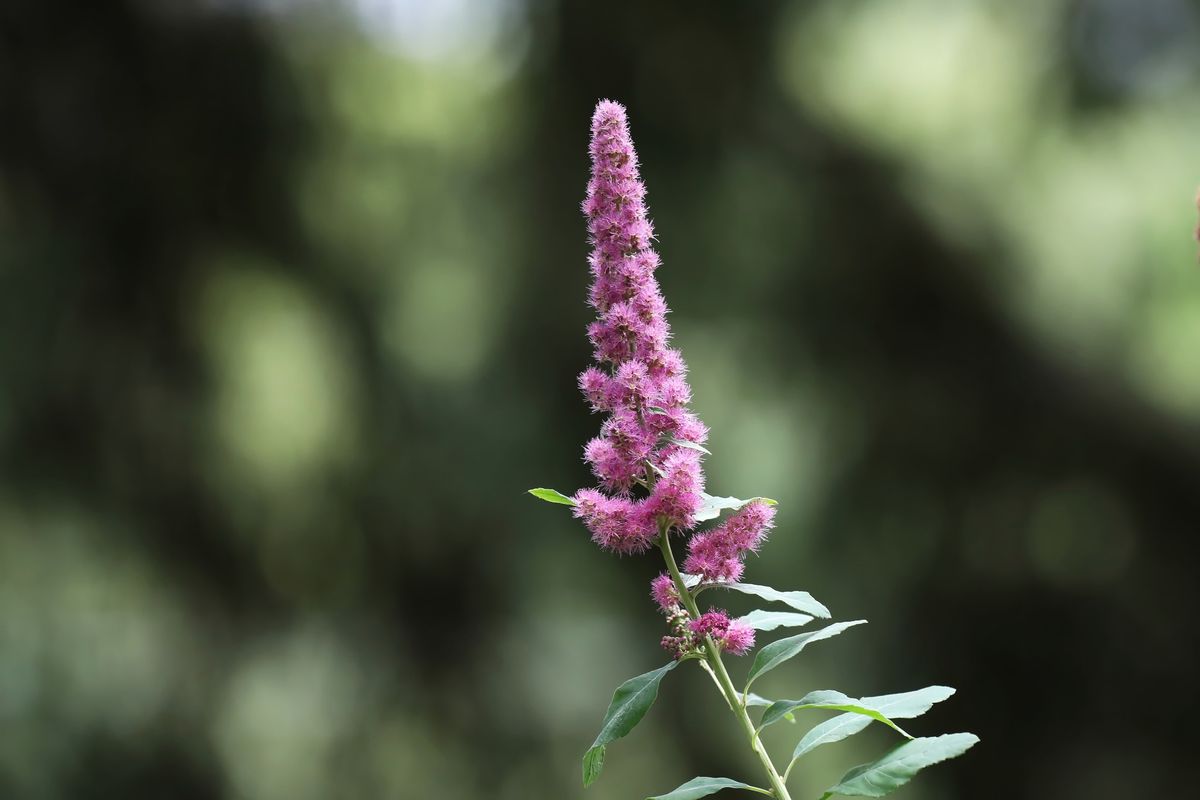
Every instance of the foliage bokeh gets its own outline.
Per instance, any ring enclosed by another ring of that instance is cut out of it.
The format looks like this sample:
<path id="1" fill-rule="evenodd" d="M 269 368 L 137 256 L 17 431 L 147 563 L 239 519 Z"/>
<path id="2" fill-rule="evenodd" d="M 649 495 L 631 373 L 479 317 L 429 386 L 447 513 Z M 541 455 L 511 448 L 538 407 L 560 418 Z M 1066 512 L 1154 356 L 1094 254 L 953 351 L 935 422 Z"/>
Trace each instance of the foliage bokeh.
<path id="1" fill-rule="evenodd" d="M 720 494 L 768 494 L 782 502 L 768 557 L 748 566 L 756 581 L 807 588 L 843 618 L 870 618 L 869 635 L 846 636 L 789 667 L 787 683 L 873 695 L 938 681 L 960 689 L 928 725 L 982 735 L 972 754 L 903 790 L 912 798 L 1168 796 L 1185 781 L 1196 737 L 1182 722 L 1194 703 L 1196 526 L 1200 516 L 1200 276 L 1191 239 L 1200 111 L 1200 5 L 1182 0 L 936 3 L 932 0 L 655 4 L 490 0 L 420 3 L 236 2 L 69 4 L 16 0 L 0 14 L 0 796 L 19 798 L 579 797 L 578 764 L 614 685 L 659 663 L 660 621 L 646 592 L 655 561 L 602 556 L 573 521 L 522 494 L 529 485 L 585 485 L 578 447 L 595 429 L 573 381 L 588 358 L 583 194 L 588 113 L 599 96 L 625 101 L 644 166 L 676 338 L 691 365 L 696 409 L 712 428 L 709 486 Z M 749 767 L 700 671 L 681 670 L 589 795 L 628 798 L 702 774 L 745 775 Z M 819 753 L 795 780 L 797 797 L 816 792 L 886 740 L 876 731 Z M 796 728 L 778 725 L 766 742 L 786 749 Z"/>

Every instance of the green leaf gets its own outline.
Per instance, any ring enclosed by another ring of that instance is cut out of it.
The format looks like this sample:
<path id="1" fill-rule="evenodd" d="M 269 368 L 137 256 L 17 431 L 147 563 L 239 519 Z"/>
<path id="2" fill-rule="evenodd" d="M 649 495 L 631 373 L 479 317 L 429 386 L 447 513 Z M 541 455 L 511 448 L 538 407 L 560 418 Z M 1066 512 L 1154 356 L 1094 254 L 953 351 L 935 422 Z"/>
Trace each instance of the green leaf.
<path id="1" fill-rule="evenodd" d="M 756 707 L 764 707 L 769 706 L 774 702 L 769 699 L 753 693 L 746 693 L 745 705 L 747 708 Z"/>
<path id="2" fill-rule="evenodd" d="M 755 610 L 739 618 L 737 622 L 756 630 L 769 631 L 781 627 L 801 627 L 814 619 L 810 615 L 791 612 L 780 612 L 761 610 Z"/>
<path id="3" fill-rule="evenodd" d="M 695 800 L 712 794 L 725 788 L 744 789 L 770 795 L 769 791 L 728 778 L 696 777 L 667 794 L 647 798 L 647 800 Z"/>
<path id="4" fill-rule="evenodd" d="M 769 505 L 777 505 L 777 501 L 763 497 L 753 497 L 745 500 L 733 497 L 714 496 L 702 492 L 703 502 L 694 519 L 699 522 L 718 518 L 723 510 L 736 509 L 756 500 L 761 501 Z"/>
<path id="5" fill-rule="evenodd" d="M 772 602 L 782 602 L 797 610 L 822 618 L 830 618 L 830 612 L 824 605 L 814 599 L 809 593 L 801 591 L 780 591 L 767 586 L 732 582 L 703 584 L 696 590 L 696 594 L 710 588 L 728 589 L 746 594 L 754 595 Z"/>
<path id="6" fill-rule="evenodd" d="M 800 653 L 809 643 L 833 637 L 853 626 L 864 624 L 866 619 L 846 622 L 835 623 L 817 631 L 792 636 L 770 643 L 759 650 L 748 675 L 746 686 L 747 690 L 754 680 Z"/>
<path id="7" fill-rule="evenodd" d="M 583 758 L 583 780 L 585 788 L 597 779 L 603 766 L 606 746 L 629 733 L 642 719 L 656 698 L 659 685 L 666 673 L 675 668 L 680 662 L 673 661 L 663 667 L 627 680 L 617 688 L 603 720 L 600 732 Z"/>
<path id="8" fill-rule="evenodd" d="M 702 445 L 694 442 L 673 437 L 668 439 L 670 444 L 677 446 L 695 450 L 708 455 L 712 455 L 711 451 Z"/>
<path id="9" fill-rule="evenodd" d="M 861 698 L 861 702 L 883 713 L 890 719 L 907 719 L 920 716 L 930 709 L 934 704 L 945 700 L 954 694 L 954 689 L 943 686 L 932 686 L 909 692 Z M 855 713 L 845 713 L 832 718 L 810 729 L 797 745 L 792 757 L 794 761 L 819 746 L 839 741 L 859 732 L 869 726 L 871 719 Z"/>
<path id="10" fill-rule="evenodd" d="M 528 489 L 528 493 L 544 501 L 552 503 L 573 506 L 577 505 L 575 500 L 553 489 L 541 488 Z"/>
<path id="11" fill-rule="evenodd" d="M 907 738 L 913 738 L 900 728 L 885 715 L 864 700 L 852 698 L 838 691 L 826 690 L 818 690 L 808 694 L 800 700 L 779 700 L 768 707 L 764 713 L 759 726 L 760 730 L 790 715 L 793 711 L 807 709 L 840 710 L 878 721 L 892 728 Z"/>
<path id="12" fill-rule="evenodd" d="M 918 738 L 901 745 L 874 762 L 856 767 L 845 774 L 840 782 L 827 790 L 823 799 L 835 795 L 880 797 L 907 783 L 921 769 L 960 755 L 979 741 L 978 737 L 969 733 L 955 733 L 934 737 Z"/>
<path id="13" fill-rule="evenodd" d="M 583 758 L 583 780 L 585 788 L 591 785 L 598 777 L 604 765 L 606 750 L 605 746 L 591 747 L 585 754 Z"/>
<path id="14" fill-rule="evenodd" d="M 933 704 L 944 701 L 954 694 L 955 690 L 950 687 L 936 685 L 914 691 L 861 698 L 864 701 L 893 719 L 906 719 L 920 716 L 929 710 Z"/>

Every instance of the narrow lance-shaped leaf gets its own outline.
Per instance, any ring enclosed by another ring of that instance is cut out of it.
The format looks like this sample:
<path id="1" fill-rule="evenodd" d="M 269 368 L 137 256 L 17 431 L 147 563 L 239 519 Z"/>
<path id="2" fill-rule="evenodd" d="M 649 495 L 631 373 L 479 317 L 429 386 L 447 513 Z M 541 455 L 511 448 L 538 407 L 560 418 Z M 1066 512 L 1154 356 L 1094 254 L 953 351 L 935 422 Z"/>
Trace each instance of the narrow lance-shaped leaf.
<path id="1" fill-rule="evenodd" d="M 832 637 L 853 626 L 864 624 L 866 619 L 846 622 L 835 623 L 817 631 L 801 634 L 776 641 L 765 646 L 759 650 L 748 675 L 746 686 L 747 690 L 754 680 L 800 653 L 810 643 Z"/>
<path id="2" fill-rule="evenodd" d="M 762 610 L 754 610 L 736 620 L 741 624 L 756 630 L 769 631 L 781 627 L 801 627 L 814 619 L 811 615 L 792 612 L 781 612 Z"/>
<path id="3" fill-rule="evenodd" d="M 790 715 L 793 711 L 807 709 L 837 710 L 851 713 L 881 722 L 907 738 L 913 738 L 881 712 L 863 700 L 850 697 L 840 692 L 831 690 L 820 690 L 809 693 L 800 700 L 779 700 L 768 707 L 764 713 L 759 726 L 760 730 Z"/>
<path id="4" fill-rule="evenodd" d="M 577 505 L 575 500 L 553 489 L 541 488 L 528 489 L 528 493 L 544 501 L 552 503 L 573 506 Z"/>
<path id="5" fill-rule="evenodd" d="M 627 680 L 616 690 L 603 720 L 600 732 L 583 758 L 583 780 L 585 788 L 594 782 L 603 768 L 606 746 L 613 741 L 626 735 L 640 722 L 656 698 L 659 685 L 666 673 L 675 668 L 680 662 L 674 661 L 662 667 Z"/>
<path id="6" fill-rule="evenodd" d="M 745 705 L 747 707 L 764 707 L 772 705 L 773 701 L 769 699 L 751 692 L 746 694 Z"/>
<path id="7" fill-rule="evenodd" d="M 668 438 L 668 442 L 673 445 L 695 450 L 704 454 L 711 455 L 711 451 L 702 445 L 697 443 L 686 440 L 673 437 Z"/>
<path id="8" fill-rule="evenodd" d="M 696 777 L 667 794 L 647 798 L 647 800 L 695 800 L 728 788 L 749 790 L 770 796 L 770 791 L 727 778 Z"/>
<path id="9" fill-rule="evenodd" d="M 830 618 L 830 612 L 824 605 L 814 599 L 809 593 L 801 591 L 780 591 L 767 586 L 734 582 L 702 584 L 696 591 L 696 593 L 712 588 L 727 589 L 759 597 L 772 602 L 781 602 L 799 611 L 807 613 L 820 618 Z"/>
<path id="10" fill-rule="evenodd" d="M 702 492 L 702 503 L 694 518 L 698 522 L 715 519 L 725 510 L 737 509 L 755 500 L 763 502 L 769 505 L 777 505 L 777 501 L 770 498 L 756 497 L 745 499 L 730 497 L 713 496 Z"/>
<path id="11" fill-rule="evenodd" d="M 929 710 L 934 704 L 945 700 L 954 694 L 954 689 L 943 686 L 932 686 L 908 692 L 860 698 L 863 703 L 881 712 L 891 719 L 908 719 L 920 716 Z M 854 713 L 845 713 L 832 718 L 814 727 L 806 733 L 797 745 L 792 757 L 792 762 L 821 745 L 839 741 L 859 732 L 869 726 L 871 719 Z"/>
<path id="12" fill-rule="evenodd" d="M 874 762 L 856 767 L 845 774 L 840 782 L 827 790 L 822 800 L 835 795 L 880 797 L 907 783 L 921 769 L 960 755 L 979 741 L 978 737 L 969 733 L 955 733 L 941 736 L 915 739 L 901 745 Z"/>

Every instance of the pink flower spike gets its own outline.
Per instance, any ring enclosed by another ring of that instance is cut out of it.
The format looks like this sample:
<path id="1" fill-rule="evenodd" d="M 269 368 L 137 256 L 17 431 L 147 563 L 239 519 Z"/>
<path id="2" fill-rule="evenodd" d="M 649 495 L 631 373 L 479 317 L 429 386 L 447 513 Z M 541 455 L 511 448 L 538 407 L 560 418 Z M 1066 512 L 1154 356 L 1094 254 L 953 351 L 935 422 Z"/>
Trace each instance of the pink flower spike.
<path id="1" fill-rule="evenodd" d="M 690 541 L 688 555 L 684 562 L 685 572 L 701 575 L 705 581 L 735 581 L 740 578 L 744 567 L 742 560 L 746 552 L 756 552 L 765 538 L 767 532 L 773 525 L 775 512 L 773 507 L 761 501 L 754 501 L 742 507 L 719 526 L 696 534 Z"/>
<path id="2" fill-rule="evenodd" d="M 767 531 L 772 528 L 775 515 L 775 508 L 762 501 L 756 500 L 744 506 L 732 515 L 725 524 L 731 544 L 741 551 L 756 551 L 765 539 Z"/>
<path id="3" fill-rule="evenodd" d="M 708 430 L 688 409 L 692 396 L 682 355 L 669 347 L 668 307 L 655 276 L 661 260 L 653 248 L 654 233 L 625 109 L 621 104 L 604 99 L 597 104 L 592 118 L 590 143 L 591 173 L 583 203 L 591 247 L 588 261 L 592 279 L 588 299 L 597 316 L 587 329 L 596 363 L 579 374 L 578 386 L 594 411 L 607 413 L 599 434 L 585 445 L 584 457 L 602 489 L 581 491 L 576 512 L 601 547 L 621 554 L 647 549 L 662 529 L 691 530 L 703 497 L 704 477 L 698 452 L 669 442 L 672 437 L 698 443 L 706 441 Z M 740 565 L 730 562 L 723 567 L 727 574 L 740 570 Z M 645 489 L 650 494 L 643 501 L 636 498 Z"/>

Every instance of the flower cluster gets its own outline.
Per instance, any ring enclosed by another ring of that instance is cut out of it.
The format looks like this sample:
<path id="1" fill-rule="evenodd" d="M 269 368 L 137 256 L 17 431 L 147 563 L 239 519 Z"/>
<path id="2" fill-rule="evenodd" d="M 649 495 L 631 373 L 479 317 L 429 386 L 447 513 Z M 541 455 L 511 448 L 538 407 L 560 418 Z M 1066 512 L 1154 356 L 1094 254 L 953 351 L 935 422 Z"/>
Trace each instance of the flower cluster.
<path id="1" fill-rule="evenodd" d="M 764 502 L 755 500 L 744 506 L 719 526 L 696 534 L 690 541 L 688 555 L 684 563 L 685 572 L 698 575 L 705 581 L 737 581 L 741 576 L 744 568 L 743 557 L 748 552 L 757 552 L 773 523 L 775 512 L 773 507 Z"/>
<path id="2" fill-rule="evenodd" d="M 754 646 L 755 632 L 750 627 L 730 618 L 724 610 L 712 609 L 693 620 L 679 607 L 675 607 L 668 615 L 668 621 L 672 623 L 676 635 L 663 637 L 662 645 L 678 659 L 699 651 L 705 644 L 705 637 L 709 637 L 717 648 L 733 655 L 744 655 Z"/>
<path id="3" fill-rule="evenodd" d="M 668 613 L 680 604 L 680 599 L 671 575 L 664 573 L 653 580 L 651 584 L 651 595 L 664 613 Z"/>
<path id="4" fill-rule="evenodd" d="M 755 635 L 753 628 L 730 619 L 724 610 L 711 609 L 690 623 L 691 630 L 698 636 L 708 636 L 724 650 L 734 655 L 743 655 L 753 647 Z"/>
<path id="5" fill-rule="evenodd" d="M 624 108 L 616 102 L 601 101 L 593 114 L 591 148 L 592 173 L 583 207 L 593 248 L 589 259 L 593 278 L 589 299 L 599 317 L 587 328 L 597 364 L 580 374 L 579 387 L 595 411 L 608 414 L 597 437 L 587 443 L 583 454 L 602 488 L 578 491 L 575 512 L 601 547 L 620 554 L 641 552 L 651 545 L 661 529 L 688 530 L 695 526 L 695 515 L 702 502 L 704 479 L 698 451 L 679 442 L 702 444 L 709 430 L 687 407 L 692 398 L 682 354 L 668 346 L 670 333 L 666 318 L 668 310 L 654 275 L 660 259 L 651 246 L 653 233 Z M 636 485 L 646 487 L 649 496 L 636 499 L 631 492 Z"/>

